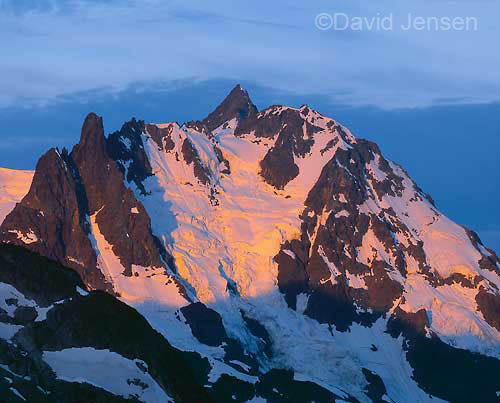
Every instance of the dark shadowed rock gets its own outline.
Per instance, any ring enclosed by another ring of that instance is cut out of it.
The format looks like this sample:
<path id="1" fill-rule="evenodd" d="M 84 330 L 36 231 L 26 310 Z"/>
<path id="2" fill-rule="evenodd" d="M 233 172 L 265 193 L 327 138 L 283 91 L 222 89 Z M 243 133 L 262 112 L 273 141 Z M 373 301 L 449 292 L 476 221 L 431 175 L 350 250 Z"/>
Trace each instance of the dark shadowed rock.
<path id="1" fill-rule="evenodd" d="M 313 138 L 315 133 L 321 130 L 319 127 L 314 126 L 305 120 L 301 115 L 299 111 L 288 109 L 276 115 L 268 115 L 263 119 L 279 119 L 280 127 L 278 136 L 274 145 L 268 152 L 260 163 L 261 171 L 261 175 L 265 181 L 278 189 L 284 189 L 287 183 L 294 179 L 299 173 L 299 169 L 294 161 L 294 157 L 304 157 L 309 153 L 314 142 Z"/>
<path id="2" fill-rule="evenodd" d="M 145 130 L 145 126 L 144 121 L 137 121 L 134 117 L 131 121 L 124 123 L 120 130 L 109 135 L 106 144 L 108 154 L 118 165 L 128 182 L 133 182 L 140 190 L 142 194 L 146 193 L 143 183 L 145 179 L 153 174 L 148 158 L 145 151 L 141 135 Z"/>
<path id="3" fill-rule="evenodd" d="M 204 165 L 199 156 L 197 151 L 194 147 L 190 140 L 187 137 L 182 144 L 182 149 L 183 157 L 187 164 L 189 165 L 193 164 L 194 174 L 196 177 L 202 184 L 207 185 L 210 183 L 210 172 L 208 168 Z"/>
<path id="4" fill-rule="evenodd" d="M 430 324 L 428 315 L 425 309 L 421 309 L 414 313 L 405 311 L 398 307 L 393 315 L 388 322 L 387 329 L 391 336 L 396 338 L 401 334 L 408 338 L 412 338 L 418 335 L 425 336 L 426 330 L 430 328 Z"/>
<path id="5" fill-rule="evenodd" d="M 252 334 L 258 338 L 262 341 L 264 345 L 263 349 L 266 355 L 270 358 L 272 357 L 272 341 L 270 336 L 266 329 L 259 321 L 248 316 L 244 311 L 240 310 L 241 313 L 246 325 Z"/>
<path id="6" fill-rule="evenodd" d="M 37 317 L 36 308 L 19 306 L 14 312 L 14 322 L 25 326 L 15 335 L 15 342 L 8 342 L 0 338 L 0 401 L 17 402 L 8 392 L 12 386 L 30 402 L 139 402 L 135 397 L 122 398 L 84 382 L 67 382 L 57 379 L 54 373 L 43 360 L 42 351 L 55 351 L 75 347 L 91 347 L 98 350 L 108 349 L 132 360 L 139 359 L 148 365 L 142 369 L 148 372 L 164 390 L 178 401 L 187 402 L 212 401 L 201 385 L 206 382 L 205 378 L 209 370 L 208 361 L 195 353 L 184 353 L 172 347 L 137 311 L 104 292 L 79 293 L 76 288 L 84 286 L 77 273 L 44 257 L 17 246 L 0 244 L 0 282 L 9 284 L 41 306 L 49 306 L 58 301 L 47 313 L 45 319 L 34 321 Z M 196 372 L 202 371 L 203 375 Z"/>
<path id="7" fill-rule="evenodd" d="M 8 244 L 0 244 L 0 282 L 10 284 L 28 298 L 32 299 L 39 305 L 45 307 L 50 305 L 56 302 L 70 297 L 76 294 L 76 287 L 86 288 L 76 272 L 65 267 L 54 261 L 39 255 L 19 246 Z"/>
<path id="8" fill-rule="evenodd" d="M 221 149 L 215 145 L 214 146 L 214 151 L 220 164 L 224 164 L 224 168 L 221 171 L 221 173 L 229 175 L 231 172 L 230 164 L 229 162 L 224 156 Z"/>
<path id="9" fill-rule="evenodd" d="M 35 308 L 31 307 L 27 307 L 21 306 L 15 309 L 14 314 L 14 318 L 16 322 L 22 325 L 25 325 L 29 323 L 34 321 L 37 318 L 38 314 Z"/>
<path id="10" fill-rule="evenodd" d="M 64 150 L 61 154 L 56 149 L 51 149 L 38 161 L 32 184 L 28 193 L 6 218 L 0 228 L 0 240 L 22 246 L 33 251 L 74 269 L 79 273 L 86 284 L 93 288 L 111 290 L 111 285 L 107 284 L 101 272 L 96 269 L 97 263 L 96 255 L 88 236 L 90 229 L 88 222 L 88 206 L 86 192 L 76 168 L 71 159 Z M 28 243 L 24 242 L 21 238 L 28 238 Z"/>
<path id="11" fill-rule="evenodd" d="M 500 259 L 494 251 L 484 246 L 478 235 L 473 231 L 465 227 L 463 227 L 476 250 L 482 255 L 478 263 L 482 270 L 488 270 L 495 273 L 500 274 Z"/>
<path id="12" fill-rule="evenodd" d="M 283 403 L 287 402 L 300 403 L 330 403 L 341 398 L 326 389 L 312 382 L 306 381 L 300 381 L 294 380 L 294 371 L 283 369 L 272 369 L 260 378 L 256 385 L 256 394 L 270 402 Z M 358 402 L 358 400 L 349 396 L 341 400 L 348 402 Z"/>
<path id="13" fill-rule="evenodd" d="M 145 126 L 148 133 L 157 145 L 159 150 L 163 150 L 167 152 L 171 152 L 175 147 L 175 143 L 172 138 L 172 133 L 174 124 L 170 124 L 166 127 L 161 128 L 156 125 L 152 124 L 146 124 Z"/>
<path id="14" fill-rule="evenodd" d="M 15 336 L 17 343 L 29 351 L 58 350 L 74 347 L 83 347 L 90 346 L 96 349 L 108 349 L 132 360 L 138 358 L 146 362 L 149 373 L 167 393 L 177 400 L 190 402 L 203 401 L 211 401 L 204 389 L 196 383 L 193 372 L 183 353 L 173 347 L 157 332 L 149 324 L 139 313 L 110 295 L 99 291 L 95 291 L 85 296 L 77 295 L 71 299 L 57 305 L 47 313 L 47 319 L 41 322 L 34 322 L 23 329 Z"/>
<path id="15" fill-rule="evenodd" d="M 309 278 L 305 267 L 305 263 L 298 257 L 292 244 L 285 243 L 278 254 L 274 257 L 274 261 L 278 264 L 279 269 L 278 274 L 278 285 L 281 292 L 285 295 L 285 299 L 287 303 L 292 309 L 296 309 L 296 296 L 301 293 L 306 293 L 308 290 L 308 284 Z M 283 251 L 289 249 L 295 254 L 295 258 L 293 258 L 287 253 Z M 303 246 L 297 241 L 294 242 L 300 247 Z"/>
<path id="16" fill-rule="evenodd" d="M 408 314 L 400 311 L 388 322 L 388 331 L 394 338 L 402 334 L 405 339 L 403 346 L 406 352 L 406 358 L 413 370 L 413 378 L 421 388 L 427 393 L 447 401 L 460 403 L 477 402 L 498 402 L 497 392 L 500 388 L 500 379 L 498 375 L 500 371 L 500 360 L 465 350 L 453 347 L 443 342 L 435 335 L 426 335 L 425 328 L 429 324 L 426 312 L 422 310 L 414 314 Z"/>
<path id="17" fill-rule="evenodd" d="M 298 381 L 294 379 L 294 371 L 283 369 L 272 369 L 266 373 L 261 375 L 255 385 L 241 380 L 229 375 L 223 374 L 209 390 L 212 397 L 218 402 L 230 402 L 232 401 L 243 402 L 251 401 L 256 396 L 270 403 L 328 403 L 339 401 L 356 403 L 360 401 L 351 396 L 340 397 L 324 388 L 312 382 L 306 381 Z"/>
<path id="18" fill-rule="evenodd" d="M 40 403 L 50 403 L 54 402 L 63 403 L 89 402 L 98 403 L 137 403 L 140 401 L 133 397 L 127 397 L 117 396 L 103 389 L 84 382 L 69 382 L 58 379 L 49 366 L 42 360 L 39 352 L 29 354 L 20 347 L 1 339 L 0 340 L 0 393 L 1 401 L 7 403 L 21 403 L 26 401 Z M 25 399 L 20 399 L 19 394 Z"/>
<path id="19" fill-rule="evenodd" d="M 89 215 L 95 215 L 95 221 L 101 233 L 107 241 L 125 269 L 124 274 L 128 276 L 132 276 L 132 265 L 163 267 L 162 254 L 167 261 L 166 253 L 152 234 L 150 219 L 141 203 L 135 197 L 133 191 L 124 185 L 124 175 L 112 158 L 108 155 L 101 118 L 91 114 L 86 120 L 83 127 L 80 143 L 75 146 L 71 154 L 80 175 L 88 200 Z M 134 137 L 142 125 L 136 121 L 135 126 L 129 124 L 124 130 L 126 135 Z M 137 149 L 135 154 L 144 157 L 137 139 L 136 145 Z M 112 144 L 116 144 L 118 140 L 116 134 L 112 139 Z M 117 147 L 109 147 L 116 151 Z M 133 209 L 136 214 L 130 214 Z"/>
<path id="20" fill-rule="evenodd" d="M 300 110 L 277 106 L 273 106 L 258 114 L 253 115 L 241 122 L 235 130 L 235 135 L 239 136 L 253 132 L 256 137 L 269 138 L 276 138 L 275 143 L 260 162 L 261 174 L 265 181 L 278 189 L 282 189 L 299 174 L 299 169 L 294 161 L 294 157 L 304 157 L 309 153 L 314 142 L 314 134 L 322 130 L 320 127 L 315 126 L 307 121 Z"/>
<path id="21" fill-rule="evenodd" d="M 239 371 L 247 372 L 253 375 L 258 374 L 259 365 L 254 357 L 246 353 L 239 340 L 234 339 L 228 336 L 221 317 L 219 313 L 199 302 L 197 302 L 181 308 L 181 311 L 191 329 L 194 337 L 202 343 L 214 347 L 223 346 L 225 352 L 224 359 L 226 363 Z M 245 369 L 234 361 L 243 363 L 249 369 Z"/>
<path id="22" fill-rule="evenodd" d="M 387 401 L 382 397 L 387 394 L 386 388 L 382 379 L 375 373 L 365 368 L 362 368 L 362 372 L 368 384 L 365 389 L 366 395 L 375 403 L 381 403 Z"/>
<path id="23" fill-rule="evenodd" d="M 489 292 L 483 287 L 480 287 L 479 291 L 475 298 L 479 310 L 483 315 L 485 321 L 493 327 L 500 331 L 500 295 Z"/>
<path id="24" fill-rule="evenodd" d="M 216 402 L 229 402 L 234 401 L 241 402 L 245 402 L 249 401 L 255 397 L 255 388 L 253 384 L 241 380 L 226 374 L 222 374 L 215 384 L 211 387 L 209 392 Z"/>
<path id="25" fill-rule="evenodd" d="M 299 175 L 299 169 L 294 160 L 290 147 L 286 143 L 290 144 L 290 139 L 286 139 L 284 145 L 279 146 L 279 145 L 269 151 L 260 163 L 261 170 L 260 173 L 266 182 L 278 189 L 282 190 L 286 185 L 289 182 Z"/>
<path id="26" fill-rule="evenodd" d="M 257 109 L 250 99 L 248 93 L 238 84 L 229 94 L 218 107 L 201 122 L 211 131 L 215 129 L 227 121 L 236 118 L 240 121 L 253 117 L 257 112 Z"/>
<path id="27" fill-rule="evenodd" d="M 180 309 L 190 327 L 193 334 L 200 342 L 212 346 L 219 346 L 227 339 L 227 335 L 223 325 L 221 316 L 215 311 L 206 307 L 206 306 L 198 301 Z"/>

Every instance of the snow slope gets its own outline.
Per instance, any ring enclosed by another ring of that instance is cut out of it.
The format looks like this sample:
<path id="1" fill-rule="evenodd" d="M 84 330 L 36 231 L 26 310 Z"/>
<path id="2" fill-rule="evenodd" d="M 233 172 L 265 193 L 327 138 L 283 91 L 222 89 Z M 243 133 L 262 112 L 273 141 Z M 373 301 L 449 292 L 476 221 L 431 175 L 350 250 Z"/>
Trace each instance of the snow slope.
<path id="1" fill-rule="evenodd" d="M 35 171 L 11 170 L 13 169 L 0 168 L 0 224 L 15 205 L 18 202 L 25 196 L 29 189 Z"/>
<path id="2" fill-rule="evenodd" d="M 42 358 L 52 369 L 56 374 L 58 378 L 71 382 L 85 382 L 104 389 L 116 395 L 127 397 L 136 396 L 144 402 L 161 403 L 173 402 L 172 398 L 167 395 L 149 375 L 139 369 L 146 364 L 138 360 L 129 360 L 116 353 L 106 350 L 98 350 L 88 347 L 83 348 L 72 348 L 59 351 L 45 351 Z"/>

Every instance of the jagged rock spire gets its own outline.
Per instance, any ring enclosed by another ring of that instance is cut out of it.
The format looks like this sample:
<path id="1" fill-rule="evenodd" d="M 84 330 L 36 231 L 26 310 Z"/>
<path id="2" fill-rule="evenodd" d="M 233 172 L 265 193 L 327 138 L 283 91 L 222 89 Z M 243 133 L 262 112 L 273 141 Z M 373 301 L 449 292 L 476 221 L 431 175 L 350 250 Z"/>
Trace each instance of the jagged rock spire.
<path id="1" fill-rule="evenodd" d="M 220 105 L 216 108 L 214 112 L 210 113 L 203 121 L 210 131 L 215 129 L 225 122 L 236 117 L 238 120 L 242 120 L 257 113 L 257 108 L 252 102 L 246 90 L 244 90 L 238 83 Z"/>
<path id="2" fill-rule="evenodd" d="M 79 144 L 81 148 L 86 150 L 90 148 L 95 151 L 99 151 L 103 152 L 105 148 L 105 141 L 103 125 L 102 118 L 95 113 L 91 112 L 86 117 L 82 127 L 80 140 Z"/>

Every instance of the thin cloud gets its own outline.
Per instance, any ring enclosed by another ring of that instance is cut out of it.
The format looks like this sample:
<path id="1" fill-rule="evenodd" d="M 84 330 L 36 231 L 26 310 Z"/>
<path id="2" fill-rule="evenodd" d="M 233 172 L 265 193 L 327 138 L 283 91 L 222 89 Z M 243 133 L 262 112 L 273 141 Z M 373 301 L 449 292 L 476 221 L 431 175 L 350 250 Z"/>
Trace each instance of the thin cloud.
<path id="1" fill-rule="evenodd" d="M 494 17 L 500 10 L 500 3 L 487 1 L 472 3 L 468 2 L 424 1 L 417 4 L 407 1 L 318 1 L 312 6 L 291 5 L 284 1 L 247 3 L 221 0 L 210 2 L 193 2 L 146 0 L 123 1 L 57 0 L 43 2 L 0 0 L 0 45 L 3 51 L 3 59 L 0 68 L 0 105 L 14 104 L 26 99 L 48 99 L 72 93 L 106 87 L 121 89 L 138 82 L 175 82 L 189 79 L 208 80 L 222 77 L 236 81 L 251 81 L 260 85 L 297 94 L 322 94 L 330 98 L 331 102 L 358 105 L 375 105 L 386 108 L 423 106 L 441 103 L 446 99 L 468 103 L 497 101 L 500 97 L 500 54 L 493 52 L 495 39 L 500 33 Z M 314 17 L 321 12 L 343 12 L 353 16 L 370 16 L 392 13 L 399 20 L 409 11 L 417 15 L 474 15 L 480 20 L 480 30 L 476 32 L 381 32 L 319 31 L 314 24 Z"/>

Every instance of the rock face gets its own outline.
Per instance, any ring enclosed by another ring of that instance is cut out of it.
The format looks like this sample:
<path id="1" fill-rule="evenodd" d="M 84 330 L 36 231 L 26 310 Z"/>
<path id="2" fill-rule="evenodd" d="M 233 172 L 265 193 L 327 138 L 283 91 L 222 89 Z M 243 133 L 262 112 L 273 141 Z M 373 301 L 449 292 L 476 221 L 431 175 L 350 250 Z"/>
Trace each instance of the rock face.
<path id="1" fill-rule="evenodd" d="M 115 161 L 110 158 L 106 150 L 106 142 L 101 119 L 94 114 L 90 114 L 86 119 L 82 131 L 80 142 L 72 151 L 71 156 L 78 170 L 87 198 L 89 216 L 95 216 L 95 222 L 106 241 L 113 245 L 113 251 L 125 268 L 124 275 L 133 276 L 132 265 L 146 267 L 162 267 L 162 261 L 161 254 L 157 247 L 157 243 L 151 233 L 150 228 L 150 220 L 141 204 L 136 199 L 133 192 L 125 187 L 123 174 L 119 169 Z"/>
<path id="2" fill-rule="evenodd" d="M 83 279 L 90 287 L 111 290 L 111 284 L 106 282 L 103 274 L 95 269 L 97 262 L 96 254 L 88 237 L 89 230 L 87 198 L 77 169 L 67 152 L 59 153 L 56 149 L 51 149 L 39 160 L 29 192 L 6 218 L 0 228 L 1 237 L 2 241 L 24 246 L 33 251 L 60 262 L 79 271 Z"/>
<path id="3" fill-rule="evenodd" d="M 238 85 L 207 119 L 185 123 L 150 124 L 133 119 L 105 138 L 101 118 L 91 113 L 83 125 L 80 141 L 71 152 L 51 150 L 39 160 L 30 190 L 0 225 L 0 240 L 10 248 L 20 246 L 75 270 L 81 277 L 80 289 L 97 289 L 117 296 L 134 311 L 101 292 L 72 296 L 57 294 L 67 302 L 43 315 L 9 299 L 0 315 L 10 325 L 24 327 L 15 336 L 27 346 L 36 343 L 34 350 L 80 348 L 88 343 L 130 359 L 141 355 L 155 381 L 175 400 L 179 400 L 155 369 L 165 364 L 147 348 L 148 339 L 116 323 L 126 341 L 119 349 L 86 322 L 92 321 L 86 310 L 112 309 L 131 319 L 159 345 L 165 339 L 179 351 L 197 352 L 183 355 L 202 393 L 204 385 L 214 402 L 249 401 L 259 398 L 269 401 L 437 401 L 498 401 L 500 361 L 500 259 L 482 243 L 475 233 L 448 220 L 400 166 L 384 158 L 376 144 L 355 137 L 344 127 L 304 105 L 299 109 L 275 105 L 258 112 L 246 92 Z M 46 294 L 21 282 L 14 286 L 28 298 L 40 298 L 39 304 L 54 304 Z M 61 337 L 51 340 L 45 335 L 62 329 Z M 5 282 L 12 285 L 15 278 L 4 273 Z M 103 312 L 99 320 L 115 322 Z M 140 386 L 145 377 L 130 382 Z"/>
<path id="4" fill-rule="evenodd" d="M 323 323 L 334 324 L 338 330 L 345 331 L 353 322 L 370 324 L 392 309 L 396 301 L 402 297 L 404 286 L 396 278 L 406 276 L 405 253 L 414 260 L 411 250 L 418 245 L 410 242 L 407 249 L 395 238 L 394 233 L 408 234 L 408 228 L 400 222 L 392 209 L 383 210 L 378 214 L 373 211 L 364 212 L 360 207 L 374 196 L 381 199 L 386 193 L 385 189 L 392 194 L 402 187 L 400 178 L 395 175 L 374 144 L 364 141 L 359 141 L 346 150 L 337 150 L 336 157 L 325 165 L 318 180 L 309 193 L 305 202 L 305 209 L 302 215 L 302 233 L 300 238 L 285 244 L 275 260 L 279 263 L 279 284 L 291 307 L 296 306 L 295 297 L 304 292 L 310 295 L 305 313 Z M 370 231 L 385 252 L 394 256 L 393 265 L 382 259 L 372 244 L 370 252 L 372 258 L 363 263 L 359 258 L 364 236 Z M 379 184 L 374 176 L 365 173 L 366 166 L 376 159 L 385 169 L 385 174 L 392 175 L 391 182 Z M 291 250 L 298 258 L 291 257 L 282 251 Z M 427 266 L 425 259 L 418 262 L 424 271 Z M 423 195 L 415 191 L 415 197 L 423 199 Z M 391 269 L 397 274 L 391 275 Z"/>
<path id="5" fill-rule="evenodd" d="M 251 119 L 256 115 L 257 109 L 250 99 L 248 93 L 239 85 L 237 85 L 217 108 L 202 121 L 202 122 L 210 132 L 227 122 L 235 118 L 239 121 L 243 121 L 248 118 Z"/>
<path id="6" fill-rule="evenodd" d="M 194 353 L 184 353 L 172 347 L 160 334 L 156 332 L 138 312 L 108 294 L 98 291 L 87 293 L 77 273 L 50 260 L 18 246 L 2 244 L 0 248 L 0 305 L 8 309 L 0 317 L 0 366 L 2 400 L 15 402 L 20 400 L 47 402 L 73 402 L 77 401 L 122 402 L 128 401 L 167 402 L 180 401 L 193 402 L 201 399 L 208 402 L 213 401 L 195 378 L 192 367 L 202 358 Z M 81 352 L 92 356 L 94 363 L 82 363 L 82 369 L 78 370 L 78 357 Z M 115 380 L 110 383 L 105 372 L 119 369 L 118 364 L 129 365 L 128 370 L 112 373 Z M 86 374 L 91 375 L 92 371 L 96 371 L 94 381 L 80 383 Z M 15 296 L 15 307 L 5 306 L 7 296 Z"/>
<path id="7" fill-rule="evenodd" d="M 120 131 L 110 134 L 106 144 L 106 149 L 109 157 L 117 163 L 119 168 L 126 177 L 128 182 L 133 182 L 138 186 L 141 191 L 145 191 L 142 187 L 142 181 L 153 174 L 140 136 L 145 129 L 145 125 L 143 121 L 137 121 L 133 118 L 130 122 L 126 122 L 122 127 Z M 126 168 L 120 161 L 127 161 L 131 159 L 134 163 Z M 165 146 L 168 148 L 168 144 Z"/>
<path id="8" fill-rule="evenodd" d="M 303 158 L 310 153 L 314 140 L 314 133 L 321 131 L 320 127 L 314 125 L 314 118 L 310 122 L 302 116 L 310 112 L 306 107 L 302 110 L 284 109 L 280 106 L 269 109 L 266 114 L 255 115 L 238 125 L 235 134 L 237 135 L 254 131 L 256 137 L 275 138 L 274 144 L 260 162 L 261 170 L 260 174 L 266 182 L 278 189 L 283 190 L 286 184 L 298 176 L 299 168 L 295 162 L 295 158 Z"/>
<path id="9" fill-rule="evenodd" d="M 134 121 L 123 127 L 118 141 L 118 134 L 111 136 L 107 145 L 101 118 L 91 112 L 83 124 L 80 143 L 76 145 L 70 154 L 65 150 L 61 153 L 54 149 L 45 154 L 38 163 L 30 190 L 4 221 L 0 229 L 1 241 L 23 245 L 30 249 L 76 270 L 90 287 L 120 294 L 113 283 L 113 277 L 121 274 L 130 277 L 147 267 L 168 269 L 167 263 L 170 258 L 157 239 L 152 235 L 150 219 L 131 189 L 126 187 L 124 178 L 139 183 L 147 176 L 151 174 L 140 142 L 141 124 Z M 122 273 L 112 272 L 115 268 L 103 263 L 101 254 L 96 247 L 96 236 L 101 238 L 111 246 L 112 252 L 123 267 Z M 126 173 L 124 167 L 110 157 L 109 149 L 115 158 L 133 155 L 139 167 L 131 165 Z M 133 145 L 125 142 L 131 137 L 135 139 Z M 127 150 L 118 148 L 119 141 Z"/>

